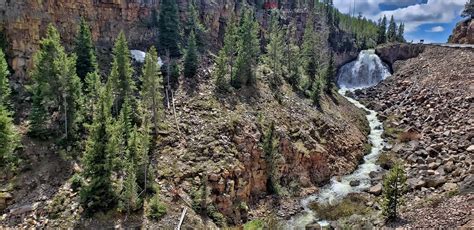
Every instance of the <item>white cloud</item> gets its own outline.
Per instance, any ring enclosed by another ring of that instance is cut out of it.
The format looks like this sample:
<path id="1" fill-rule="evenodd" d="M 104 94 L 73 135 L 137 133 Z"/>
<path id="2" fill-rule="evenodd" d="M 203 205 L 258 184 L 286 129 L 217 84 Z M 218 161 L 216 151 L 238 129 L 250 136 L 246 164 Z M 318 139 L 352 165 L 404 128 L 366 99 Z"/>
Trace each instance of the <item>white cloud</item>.
<path id="1" fill-rule="evenodd" d="M 444 31 L 444 27 L 440 26 L 434 26 L 436 27 L 432 27 L 430 30 L 426 30 L 426 32 L 442 32 Z"/>
<path id="2" fill-rule="evenodd" d="M 366 17 L 375 21 L 384 15 L 386 15 L 388 19 L 393 15 L 398 22 L 404 22 L 406 32 L 411 32 L 416 30 L 421 24 L 440 23 L 447 23 L 452 21 L 459 15 L 463 8 L 466 0 L 428 0 L 425 4 L 423 1 L 415 0 L 401 0 L 397 1 L 393 0 L 355 0 L 355 13 L 361 12 Z M 350 5 L 351 0 L 335 0 L 334 3 L 339 10 L 346 13 L 354 7 Z M 379 10 L 382 4 L 396 5 L 402 7 L 394 10 L 384 11 Z"/>

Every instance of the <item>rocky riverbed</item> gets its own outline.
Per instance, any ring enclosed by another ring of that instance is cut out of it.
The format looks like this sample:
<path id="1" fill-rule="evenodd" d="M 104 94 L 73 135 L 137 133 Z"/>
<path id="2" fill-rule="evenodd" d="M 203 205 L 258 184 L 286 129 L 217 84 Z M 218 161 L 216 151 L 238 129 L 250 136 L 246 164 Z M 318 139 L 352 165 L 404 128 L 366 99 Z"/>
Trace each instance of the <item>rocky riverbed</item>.
<path id="1" fill-rule="evenodd" d="M 407 205 L 402 212 L 402 220 L 395 225 L 406 227 L 457 227 L 462 226 L 473 227 L 473 217 L 474 167 L 472 166 L 474 153 L 474 54 L 473 50 L 436 47 L 427 47 L 419 56 L 403 61 L 396 61 L 393 65 L 394 75 L 377 86 L 356 92 L 354 97 L 365 102 L 369 108 L 377 111 L 384 124 L 385 134 L 391 145 L 385 148 L 385 158 L 388 165 L 391 158 L 400 158 L 404 160 L 409 180 L 408 181 L 410 192 Z"/>

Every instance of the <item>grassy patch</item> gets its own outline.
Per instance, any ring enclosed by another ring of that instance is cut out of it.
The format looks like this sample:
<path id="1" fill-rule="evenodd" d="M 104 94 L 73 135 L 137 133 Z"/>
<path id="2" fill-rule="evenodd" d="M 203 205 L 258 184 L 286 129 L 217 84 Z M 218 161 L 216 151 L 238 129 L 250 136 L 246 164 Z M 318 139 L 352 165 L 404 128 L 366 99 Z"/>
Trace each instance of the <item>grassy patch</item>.
<path id="1" fill-rule="evenodd" d="M 259 219 L 257 219 L 246 223 L 243 227 L 244 230 L 263 230 L 263 229 L 265 225 L 263 221 Z"/>
<path id="2" fill-rule="evenodd" d="M 352 195 L 344 199 L 340 202 L 334 205 L 313 203 L 310 207 L 317 213 L 320 218 L 333 221 L 339 219 L 348 217 L 356 214 L 359 215 L 364 215 L 369 214 L 370 210 L 365 204 L 368 201 L 364 197 L 357 195 Z"/>

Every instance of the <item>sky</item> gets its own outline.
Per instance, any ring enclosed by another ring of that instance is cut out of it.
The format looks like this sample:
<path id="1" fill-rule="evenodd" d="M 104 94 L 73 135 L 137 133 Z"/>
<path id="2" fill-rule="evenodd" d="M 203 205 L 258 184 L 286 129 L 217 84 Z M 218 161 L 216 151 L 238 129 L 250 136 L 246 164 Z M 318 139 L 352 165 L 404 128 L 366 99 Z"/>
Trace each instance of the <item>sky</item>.
<path id="1" fill-rule="evenodd" d="M 422 39 L 427 43 L 445 43 L 457 23 L 462 20 L 460 15 L 467 0 L 334 0 L 334 4 L 341 12 L 346 13 L 350 12 L 355 7 L 355 14 L 361 13 L 365 17 L 376 21 L 385 14 L 388 19 L 393 15 L 397 23 L 405 22 L 405 40 L 417 42 Z"/>

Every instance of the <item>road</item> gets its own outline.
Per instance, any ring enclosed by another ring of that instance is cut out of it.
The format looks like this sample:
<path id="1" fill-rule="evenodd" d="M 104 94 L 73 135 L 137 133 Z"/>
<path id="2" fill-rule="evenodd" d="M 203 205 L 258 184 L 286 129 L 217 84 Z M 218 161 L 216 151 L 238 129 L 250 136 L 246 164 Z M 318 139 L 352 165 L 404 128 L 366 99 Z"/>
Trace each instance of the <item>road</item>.
<path id="1" fill-rule="evenodd" d="M 444 43 L 432 43 L 430 44 L 423 44 L 426 45 L 441 46 L 445 47 L 460 48 L 469 48 L 474 49 L 474 44 L 460 44 Z"/>

